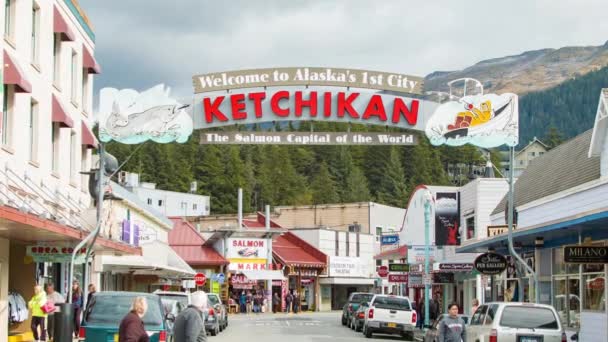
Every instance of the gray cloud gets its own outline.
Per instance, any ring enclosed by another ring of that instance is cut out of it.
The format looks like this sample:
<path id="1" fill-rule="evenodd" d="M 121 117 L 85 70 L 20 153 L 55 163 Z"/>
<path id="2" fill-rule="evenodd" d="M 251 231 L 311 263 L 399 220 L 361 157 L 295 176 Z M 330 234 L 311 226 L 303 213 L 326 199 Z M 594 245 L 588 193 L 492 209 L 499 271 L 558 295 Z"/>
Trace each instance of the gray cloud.
<path id="1" fill-rule="evenodd" d="M 96 34 L 96 55 L 104 72 L 96 78 L 96 88 L 111 86 L 121 88 L 131 87 L 140 90 L 162 82 L 171 86 L 177 95 L 186 96 L 192 91 L 191 78 L 194 74 L 227 70 L 277 66 L 328 66 L 373 69 L 406 73 L 423 76 L 434 71 L 460 69 L 484 59 L 520 53 L 524 51 L 573 45 L 601 45 L 607 40 L 608 24 L 604 17 L 608 10 L 608 3 L 604 0 L 582 0 L 575 2 L 557 2 L 548 0 L 499 2 L 477 1 L 215 1 L 189 0 L 161 1 L 153 0 L 80 0 L 81 4 L 93 22 Z"/>

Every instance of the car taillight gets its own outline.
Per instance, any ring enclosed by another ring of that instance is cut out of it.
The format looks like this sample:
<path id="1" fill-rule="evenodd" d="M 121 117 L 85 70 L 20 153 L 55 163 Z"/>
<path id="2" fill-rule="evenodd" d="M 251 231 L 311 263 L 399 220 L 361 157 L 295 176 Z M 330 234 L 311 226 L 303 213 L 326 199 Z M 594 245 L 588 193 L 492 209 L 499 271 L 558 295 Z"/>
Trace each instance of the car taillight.
<path id="1" fill-rule="evenodd" d="M 166 331 L 162 330 L 164 331 L 160 331 L 159 336 L 159 342 L 166 342 L 167 338 L 167 334 Z"/>
<path id="2" fill-rule="evenodd" d="M 491 333 L 489 337 L 489 342 L 498 342 L 497 335 L 497 330 L 492 328 Z"/>
<path id="3" fill-rule="evenodd" d="M 214 316 L 215 314 L 215 312 L 213 308 L 210 308 L 209 311 L 209 316 Z"/>
<path id="4" fill-rule="evenodd" d="M 352 304 L 349 304 L 348 307 L 348 311 L 350 312 L 354 311 L 353 310 Z"/>
<path id="5" fill-rule="evenodd" d="M 85 339 L 86 337 L 86 331 L 84 327 L 80 327 L 79 330 L 79 339 Z"/>
<path id="6" fill-rule="evenodd" d="M 412 313 L 412 319 L 411 323 L 416 324 L 417 320 L 417 314 L 414 310 Z"/>
<path id="7" fill-rule="evenodd" d="M 567 342 L 567 336 L 565 332 L 562 332 L 562 333 L 561 341 L 563 342 Z"/>
<path id="8" fill-rule="evenodd" d="M 369 308 L 368 317 L 369 319 L 373 319 L 374 317 L 374 310 L 372 307 L 370 310 Z"/>
<path id="9" fill-rule="evenodd" d="M 359 312 L 358 317 L 360 319 L 364 319 L 364 312 Z"/>

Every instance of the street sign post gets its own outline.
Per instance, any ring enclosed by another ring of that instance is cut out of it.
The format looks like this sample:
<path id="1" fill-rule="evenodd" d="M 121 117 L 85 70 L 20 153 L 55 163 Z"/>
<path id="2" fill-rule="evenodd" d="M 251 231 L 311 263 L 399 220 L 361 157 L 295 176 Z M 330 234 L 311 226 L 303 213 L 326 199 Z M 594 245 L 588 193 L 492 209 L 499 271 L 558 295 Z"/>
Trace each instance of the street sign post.
<path id="1" fill-rule="evenodd" d="M 206 282 L 206 278 L 205 274 L 199 273 L 195 275 L 194 279 L 196 286 L 204 286 Z"/>

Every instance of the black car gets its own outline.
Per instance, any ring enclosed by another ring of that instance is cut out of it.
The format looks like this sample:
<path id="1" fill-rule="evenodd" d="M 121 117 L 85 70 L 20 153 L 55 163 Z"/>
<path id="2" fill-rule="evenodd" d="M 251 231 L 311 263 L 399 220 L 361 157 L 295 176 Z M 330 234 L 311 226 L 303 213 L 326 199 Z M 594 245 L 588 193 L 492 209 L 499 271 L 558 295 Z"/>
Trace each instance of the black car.
<path id="1" fill-rule="evenodd" d="M 341 321 L 342 325 L 346 326 L 350 322 L 352 314 L 356 312 L 362 302 L 369 302 L 373 298 L 374 294 L 372 293 L 367 293 L 355 292 L 351 294 L 347 302 L 344 306 L 343 309 Z"/>
<path id="2" fill-rule="evenodd" d="M 369 302 L 361 302 L 356 311 L 351 315 L 349 326 L 354 331 L 358 332 L 362 330 L 365 319 L 365 312 L 366 310 L 369 306 Z"/>

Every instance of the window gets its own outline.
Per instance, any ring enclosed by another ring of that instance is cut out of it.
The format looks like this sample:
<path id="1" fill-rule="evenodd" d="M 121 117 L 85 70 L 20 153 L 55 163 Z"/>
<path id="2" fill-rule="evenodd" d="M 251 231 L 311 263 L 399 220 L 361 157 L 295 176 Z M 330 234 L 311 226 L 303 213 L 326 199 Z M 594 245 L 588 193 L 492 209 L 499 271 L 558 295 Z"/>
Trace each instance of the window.
<path id="1" fill-rule="evenodd" d="M 339 232 L 337 231 L 335 231 L 335 256 L 339 256 Z"/>
<path id="2" fill-rule="evenodd" d="M 481 305 L 475 312 L 471 320 L 470 326 L 471 325 L 482 325 L 487 311 L 487 306 L 485 305 Z"/>
<path id="3" fill-rule="evenodd" d="M 5 36 L 9 41 L 13 42 L 14 31 L 15 5 L 15 0 L 5 0 Z"/>
<path id="4" fill-rule="evenodd" d="M 73 104 L 77 104 L 77 97 L 78 89 L 76 85 L 78 84 L 77 80 L 78 72 L 78 56 L 76 51 L 72 49 L 71 60 L 71 88 L 70 86 L 71 92 L 71 100 Z"/>
<path id="5" fill-rule="evenodd" d="M 590 311 L 599 311 L 604 312 L 605 310 L 604 288 L 605 284 L 605 279 L 602 272 L 595 274 L 587 274 L 583 276 L 583 280 L 582 284 L 584 284 L 583 297 L 583 309 Z"/>
<path id="6" fill-rule="evenodd" d="M 88 150 L 86 146 L 81 146 L 81 171 L 89 171 L 89 169 L 87 165 L 88 154 Z M 80 185 L 83 190 L 87 189 L 86 185 L 87 183 L 87 175 L 85 174 L 81 174 L 81 183 Z"/>
<path id="7" fill-rule="evenodd" d="M 12 87 L 5 85 L 3 87 L 3 104 L 2 121 L 0 127 L 2 131 L 2 145 L 10 145 L 10 138 L 12 122 L 12 98 L 13 94 L 12 91 Z"/>
<path id="8" fill-rule="evenodd" d="M 488 309 L 484 325 L 491 325 L 493 322 L 494 318 L 496 315 L 498 309 L 498 305 L 497 304 L 493 304 L 493 305 L 488 306 Z"/>
<path id="9" fill-rule="evenodd" d="M 30 104 L 30 109 L 28 121 L 27 140 L 29 145 L 28 148 L 28 160 L 33 161 L 37 161 L 37 151 L 38 147 L 37 142 L 38 134 L 37 129 L 38 103 L 33 99 L 31 99 Z"/>
<path id="10" fill-rule="evenodd" d="M 471 239 L 475 238 L 475 218 L 473 215 L 472 217 L 466 218 L 466 225 L 467 239 Z"/>
<path id="11" fill-rule="evenodd" d="M 34 65 L 39 65 L 39 53 L 40 19 L 40 9 L 38 5 L 34 3 L 32 11 L 32 17 L 31 48 L 31 60 Z"/>
<path id="12" fill-rule="evenodd" d="M 528 156 L 532 158 L 536 157 L 535 156 L 535 152 L 528 152 Z"/>
<path id="13" fill-rule="evenodd" d="M 51 144 L 52 150 L 52 168 L 53 172 L 57 173 L 59 169 L 59 150 L 60 132 L 60 128 L 58 124 L 59 123 L 53 123 L 52 126 L 52 146 Z"/>
<path id="14" fill-rule="evenodd" d="M 556 330 L 560 327 L 552 310 L 544 308 L 524 306 L 506 306 L 503 310 L 500 322 L 500 326 L 513 328 L 534 329 L 547 329 Z"/>
<path id="15" fill-rule="evenodd" d="M 195 202 L 193 205 L 193 210 L 197 210 L 197 205 Z"/>
<path id="16" fill-rule="evenodd" d="M 541 151 L 539 152 L 539 156 L 544 155 L 544 153 L 545 152 Z"/>
<path id="17" fill-rule="evenodd" d="M 353 224 L 348 226 L 348 231 L 351 232 L 360 232 L 361 228 L 361 225 L 356 223 Z"/>
<path id="18" fill-rule="evenodd" d="M 88 112 L 89 98 L 89 75 L 86 69 L 82 69 L 83 71 L 82 76 L 82 80 L 81 99 L 82 109 L 84 112 Z"/>
<path id="19" fill-rule="evenodd" d="M 382 227 L 376 227 L 376 242 L 379 242 L 382 234 Z"/>
<path id="20" fill-rule="evenodd" d="M 358 233 L 356 233 L 356 257 L 360 257 L 360 234 Z"/>
<path id="21" fill-rule="evenodd" d="M 163 201 L 162 200 L 158 200 L 158 205 L 160 208 L 163 204 Z"/>
<path id="22" fill-rule="evenodd" d="M 152 199 L 150 198 L 147 199 L 147 204 L 150 205 L 152 205 Z"/>
<path id="23" fill-rule="evenodd" d="M 382 266 L 382 261 L 381 259 L 377 259 L 376 261 L 376 265 L 377 267 Z"/>
<path id="24" fill-rule="evenodd" d="M 70 139 L 70 181 L 73 181 L 76 177 L 77 171 L 77 167 L 76 163 L 77 159 L 77 150 L 78 142 L 76 136 L 76 132 L 71 130 Z"/>
<path id="25" fill-rule="evenodd" d="M 60 78 L 61 72 L 61 39 L 59 34 L 54 34 L 53 58 L 53 83 L 57 88 L 61 89 L 61 76 Z"/>
<path id="26" fill-rule="evenodd" d="M 524 164 L 524 160 L 520 160 L 519 163 L 519 164 L 523 166 Z"/>
<path id="27" fill-rule="evenodd" d="M 349 255 L 350 251 L 350 233 L 348 232 L 345 233 L 346 237 L 345 252 L 347 257 L 351 255 Z"/>

